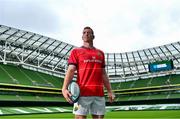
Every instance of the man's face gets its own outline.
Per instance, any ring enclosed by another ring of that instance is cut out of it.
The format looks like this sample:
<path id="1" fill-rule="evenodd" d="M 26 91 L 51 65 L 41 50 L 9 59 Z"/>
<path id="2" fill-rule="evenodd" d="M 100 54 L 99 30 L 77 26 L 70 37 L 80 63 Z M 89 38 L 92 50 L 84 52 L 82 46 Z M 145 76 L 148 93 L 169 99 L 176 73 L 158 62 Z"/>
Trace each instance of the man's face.
<path id="1" fill-rule="evenodd" d="M 85 29 L 84 28 L 82 37 L 83 41 L 88 42 L 88 41 L 92 41 L 94 38 L 93 34 L 91 29 Z"/>

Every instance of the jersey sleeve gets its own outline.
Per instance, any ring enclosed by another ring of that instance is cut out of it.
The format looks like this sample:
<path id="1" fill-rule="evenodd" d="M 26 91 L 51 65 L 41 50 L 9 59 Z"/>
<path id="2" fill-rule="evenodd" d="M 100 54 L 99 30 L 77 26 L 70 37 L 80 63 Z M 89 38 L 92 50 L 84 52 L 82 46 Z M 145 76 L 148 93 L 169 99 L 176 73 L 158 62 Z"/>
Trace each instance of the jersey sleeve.
<path id="1" fill-rule="evenodd" d="M 104 52 L 100 51 L 102 52 L 103 60 L 102 64 L 102 68 L 105 68 L 105 57 Z"/>
<path id="2" fill-rule="evenodd" d="M 68 65 L 73 65 L 77 66 L 77 65 L 78 61 L 77 63 L 78 58 L 77 60 L 77 54 L 75 49 L 73 49 L 70 54 L 68 61 Z"/>
<path id="3" fill-rule="evenodd" d="M 105 61 L 105 57 L 103 52 L 103 58 L 104 56 L 103 61 L 103 67 L 104 69 L 106 65 Z"/>

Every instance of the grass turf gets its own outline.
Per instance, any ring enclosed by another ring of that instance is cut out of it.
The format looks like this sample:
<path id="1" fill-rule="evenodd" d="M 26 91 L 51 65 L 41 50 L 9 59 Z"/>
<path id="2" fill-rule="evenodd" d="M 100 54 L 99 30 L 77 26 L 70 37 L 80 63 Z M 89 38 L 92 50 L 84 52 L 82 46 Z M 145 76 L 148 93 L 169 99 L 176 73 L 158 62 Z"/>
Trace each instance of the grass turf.
<path id="1" fill-rule="evenodd" d="M 107 112 L 105 116 L 105 119 L 121 119 L 119 118 L 126 119 L 173 119 L 179 119 L 180 117 L 180 110 L 166 110 L 162 111 L 119 111 Z M 71 113 L 56 113 L 54 114 L 37 114 L 25 115 L 21 115 L 5 116 L 0 116 L 0 119 L 31 119 L 58 119 L 65 118 L 63 119 L 70 118 L 74 118 L 74 115 Z M 90 117 L 92 116 L 88 116 L 88 119 L 92 118 Z"/>

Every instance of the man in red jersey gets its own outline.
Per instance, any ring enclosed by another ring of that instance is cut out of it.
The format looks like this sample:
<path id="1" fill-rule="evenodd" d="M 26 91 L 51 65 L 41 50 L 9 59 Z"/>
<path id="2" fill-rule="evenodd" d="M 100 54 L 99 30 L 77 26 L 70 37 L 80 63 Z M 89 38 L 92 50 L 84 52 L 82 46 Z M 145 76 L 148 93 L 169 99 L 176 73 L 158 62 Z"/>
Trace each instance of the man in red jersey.
<path id="1" fill-rule="evenodd" d="M 71 95 L 67 88 L 69 84 L 73 78 L 75 71 L 77 71 L 77 82 L 80 88 L 80 97 L 77 103 L 74 104 L 73 114 L 74 113 L 75 114 L 75 118 L 78 119 L 86 119 L 88 113 L 89 114 L 90 113 L 94 119 L 103 119 L 105 112 L 105 105 L 104 90 L 104 86 L 106 87 L 108 94 L 110 103 L 111 102 L 112 103 L 114 99 L 114 95 L 111 89 L 111 86 L 107 75 L 105 69 L 105 60 L 104 53 L 100 50 L 94 47 L 93 45 L 93 41 L 95 37 L 94 34 L 93 30 L 89 27 L 85 27 L 83 30 L 82 41 L 83 39 L 83 46 L 72 50 L 68 61 L 68 67 L 64 81 L 63 87 L 62 90 L 63 95 L 65 98 L 69 103 L 73 103 L 71 99 L 70 98 Z"/>

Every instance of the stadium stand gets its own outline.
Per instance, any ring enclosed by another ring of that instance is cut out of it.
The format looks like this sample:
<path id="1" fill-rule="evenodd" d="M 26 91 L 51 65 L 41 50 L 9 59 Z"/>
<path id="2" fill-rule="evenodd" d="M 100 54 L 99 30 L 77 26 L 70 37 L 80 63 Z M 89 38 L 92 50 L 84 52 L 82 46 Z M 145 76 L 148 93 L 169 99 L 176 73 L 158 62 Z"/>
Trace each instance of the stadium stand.
<path id="1" fill-rule="evenodd" d="M 60 92 L 60 88 L 62 87 L 62 83 L 63 79 L 61 78 L 49 75 L 43 73 L 25 69 L 18 66 L 8 65 L 0 64 L 0 74 L 2 74 L 0 86 L 1 86 L 0 91 L 1 89 L 0 96 L 1 94 L 0 100 L 23 101 L 50 101 L 48 102 L 55 101 L 64 101 L 62 97 L 59 92 Z"/>
<path id="2" fill-rule="evenodd" d="M 58 108 L 53 106 L 69 106 L 62 96 L 61 89 L 67 65 L 67 59 L 70 51 L 76 46 L 41 35 L 27 31 L 22 30 L 2 25 L 0 25 L 0 107 L 1 105 L 0 112 L 2 110 L 8 114 L 8 107 L 15 108 L 19 105 L 18 109 L 27 110 L 23 113 L 31 109 L 25 107 L 33 106 L 39 108 L 46 107 L 50 110 L 51 107 Z M 157 109 L 157 104 L 161 104 L 160 108 L 165 107 L 162 105 L 168 105 L 166 109 L 180 109 L 174 105 L 179 104 L 180 96 L 180 42 L 177 42 L 169 44 L 160 46 L 136 51 L 120 53 L 105 53 L 106 65 L 106 70 L 109 76 L 116 99 L 112 105 L 120 105 L 126 107 L 120 108 L 125 110 L 129 109 L 142 109 L 143 105 L 152 105 L 145 109 Z M 163 67 L 163 69 L 161 70 L 149 69 L 151 65 L 155 65 L 151 67 Z M 163 66 L 172 66 L 170 69 Z M 106 105 L 110 105 L 108 101 Z M 157 64 L 162 62 L 164 64 Z M 172 62 L 174 64 L 168 64 Z M 141 106 L 142 108 L 137 108 Z M 105 92 L 107 97 L 106 90 Z"/>

